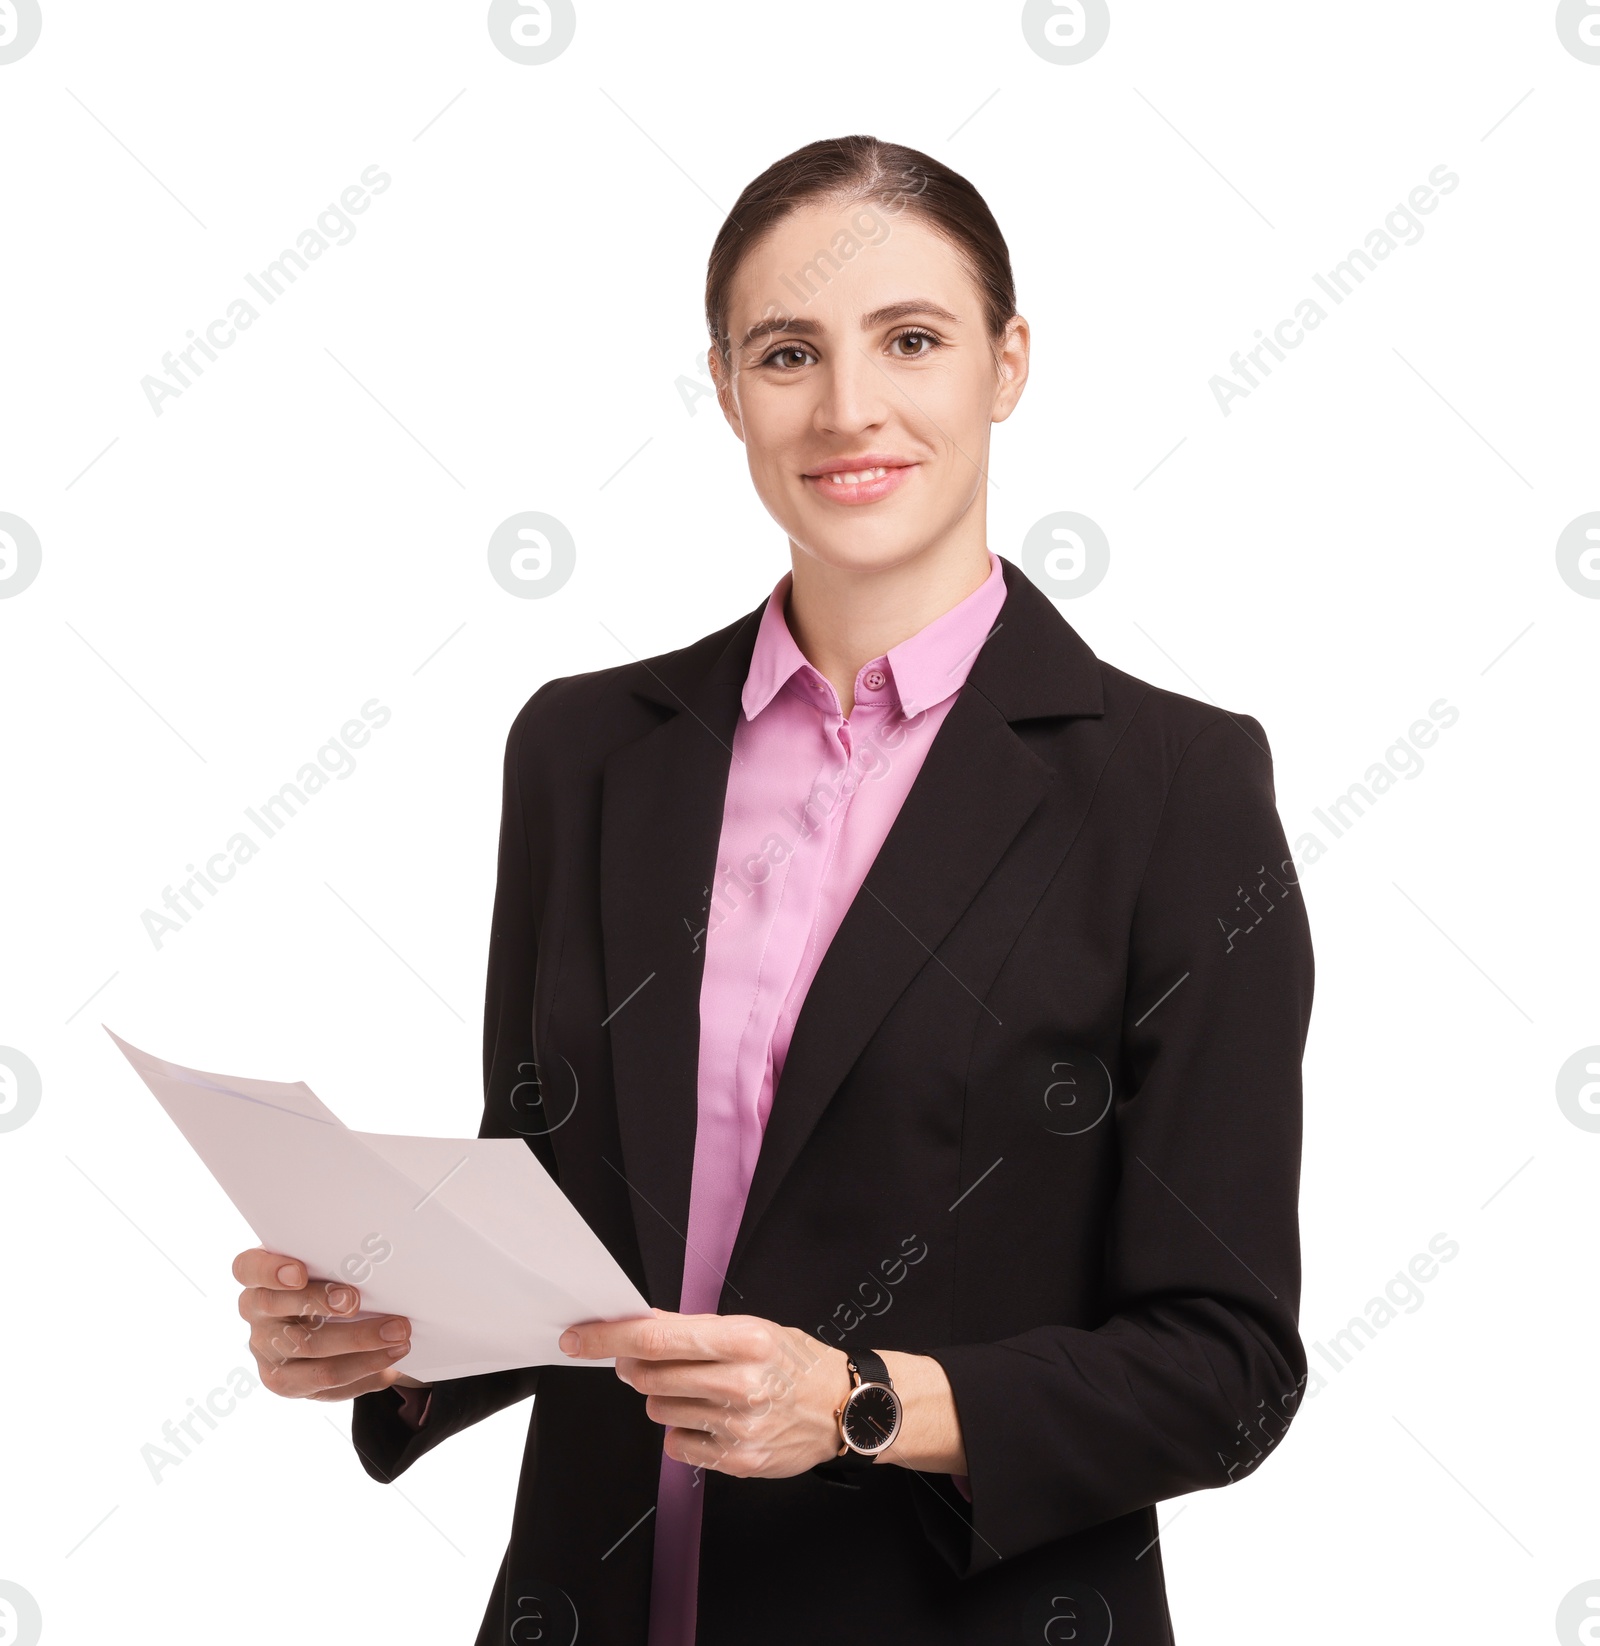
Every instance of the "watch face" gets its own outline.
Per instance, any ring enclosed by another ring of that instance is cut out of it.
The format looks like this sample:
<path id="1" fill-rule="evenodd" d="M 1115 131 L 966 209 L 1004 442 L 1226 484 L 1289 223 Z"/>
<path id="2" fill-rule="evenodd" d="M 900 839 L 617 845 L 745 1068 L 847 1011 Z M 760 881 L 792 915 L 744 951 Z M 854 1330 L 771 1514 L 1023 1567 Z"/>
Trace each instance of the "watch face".
<path id="1" fill-rule="evenodd" d="M 853 1393 L 843 1413 L 843 1427 L 845 1438 L 854 1449 L 865 1452 L 880 1452 L 893 1442 L 900 1423 L 900 1404 L 898 1396 L 891 1390 L 880 1385 L 867 1384 L 861 1386 Z"/>

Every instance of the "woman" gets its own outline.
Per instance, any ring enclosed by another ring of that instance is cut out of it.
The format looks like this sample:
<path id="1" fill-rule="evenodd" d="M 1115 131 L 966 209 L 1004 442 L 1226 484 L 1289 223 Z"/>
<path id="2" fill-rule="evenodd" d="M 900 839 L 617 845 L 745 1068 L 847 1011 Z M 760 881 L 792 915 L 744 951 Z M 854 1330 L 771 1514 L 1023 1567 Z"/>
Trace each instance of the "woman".
<path id="1" fill-rule="evenodd" d="M 1247 1474 L 1285 1432 L 1307 1369 L 1297 1330 L 1300 1065 L 1313 987 L 1310 943 L 1258 722 L 1148 685 L 1098 661 L 1043 594 L 985 545 L 989 435 L 1022 395 L 1030 347 L 1001 233 L 972 185 L 918 151 L 855 136 L 807 145 L 749 184 L 718 235 L 706 281 L 711 372 L 762 501 L 789 539 L 793 567 L 762 606 L 683 651 L 542 686 L 511 726 L 488 973 L 483 1136 L 522 1136 L 654 1305 L 651 1319 L 583 1326 L 562 1339 L 574 1362 L 421 1386 L 403 1375 L 407 1322 L 346 1322 L 355 1289 L 308 1285 L 304 1264 L 256 1251 L 235 1262 L 263 1380 L 282 1395 L 355 1400 L 353 1438 L 369 1474 L 386 1482 L 458 1429 L 537 1391 L 510 1543 L 478 1641 L 707 1642 L 1170 1641 L 1154 1505 Z"/>

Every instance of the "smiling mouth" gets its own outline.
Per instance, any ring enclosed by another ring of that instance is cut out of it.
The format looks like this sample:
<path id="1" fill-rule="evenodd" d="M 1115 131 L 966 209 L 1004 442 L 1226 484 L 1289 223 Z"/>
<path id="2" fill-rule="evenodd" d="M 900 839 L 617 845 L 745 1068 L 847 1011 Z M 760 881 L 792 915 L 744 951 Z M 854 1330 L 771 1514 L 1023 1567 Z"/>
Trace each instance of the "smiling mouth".
<path id="1" fill-rule="evenodd" d="M 887 498 L 901 487 L 916 468 L 916 463 L 867 464 L 856 468 L 807 473 L 803 478 L 805 483 L 815 489 L 819 496 L 833 503 L 852 505 L 869 504 Z"/>

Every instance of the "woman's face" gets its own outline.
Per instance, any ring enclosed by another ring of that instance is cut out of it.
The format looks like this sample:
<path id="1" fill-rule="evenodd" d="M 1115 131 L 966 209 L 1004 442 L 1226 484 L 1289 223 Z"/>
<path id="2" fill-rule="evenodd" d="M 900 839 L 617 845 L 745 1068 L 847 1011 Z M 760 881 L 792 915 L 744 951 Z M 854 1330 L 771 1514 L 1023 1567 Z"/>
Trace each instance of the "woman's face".
<path id="1" fill-rule="evenodd" d="M 990 426 L 1011 414 L 1027 377 L 1027 323 L 1015 317 L 997 348 L 985 325 L 982 297 L 957 249 L 910 211 L 860 203 L 844 206 L 812 203 L 787 215 L 746 254 L 732 286 L 726 322 L 733 352 L 725 372 L 714 348 L 710 360 L 724 413 L 744 444 L 754 485 L 765 506 L 799 551 L 840 570 L 884 570 L 966 537 L 982 546 Z"/>

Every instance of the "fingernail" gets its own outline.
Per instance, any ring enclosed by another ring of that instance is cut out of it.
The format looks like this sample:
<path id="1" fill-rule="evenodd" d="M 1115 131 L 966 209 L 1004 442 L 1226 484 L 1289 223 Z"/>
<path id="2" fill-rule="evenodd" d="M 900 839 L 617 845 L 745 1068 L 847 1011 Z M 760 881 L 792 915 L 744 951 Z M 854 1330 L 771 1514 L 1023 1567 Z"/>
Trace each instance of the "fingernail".
<path id="1" fill-rule="evenodd" d="M 335 1286 L 330 1288 L 327 1294 L 330 1307 L 337 1311 L 343 1311 L 349 1309 L 355 1301 L 355 1295 L 351 1289 L 343 1286 Z"/>
<path id="2" fill-rule="evenodd" d="M 384 1323 L 380 1330 L 380 1337 L 389 1342 L 403 1341 L 408 1335 L 408 1326 L 406 1320 L 402 1318 L 394 1318 Z"/>
<path id="3" fill-rule="evenodd" d="M 409 1353 L 411 1347 L 407 1344 L 400 1344 L 387 1350 L 388 1354 L 391 1359 L 397 1359 Z"/>
<path id="4" fill-rule="evenodd" d="M 579 1337 L 575 1331 L 568 1329 L 560 1336 L 558 1345 L 562 1351 L 570 1355 L 575 1354 L 579 1346 Z"/>
<path id="5" fill-rule="evenodd" d="M 288 1264 L 281 1267 L 277 1272 L 277 1278 L 280 1284 L 286 1288 L 297 1289 L 303 1285 L 303 1278 L 298 1265 Z"/>

